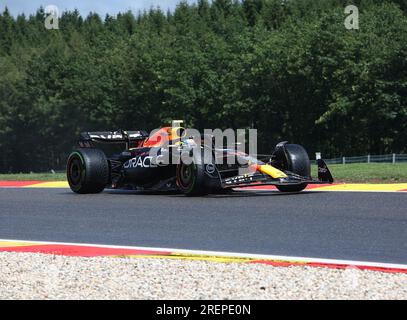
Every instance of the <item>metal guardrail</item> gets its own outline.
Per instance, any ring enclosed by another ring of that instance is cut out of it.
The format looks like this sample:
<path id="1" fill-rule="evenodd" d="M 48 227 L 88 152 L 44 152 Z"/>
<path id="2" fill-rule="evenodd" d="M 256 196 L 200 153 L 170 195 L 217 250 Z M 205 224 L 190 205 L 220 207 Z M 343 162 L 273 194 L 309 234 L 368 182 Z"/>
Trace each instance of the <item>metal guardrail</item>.
<path id="1" fill-rule="evenodd" d="M 330 159 L 326 159 L 322 157 L 327 164 L 340 164 L 363 163 L 393 163 L 391 164 L 400 163 L 407 163 L 407 154 L 388 154 L 384 155 L 367 155 L 363 156 L 345 157 L 334 158 Z M 315 164 L 315 160 L 311 162 Z"/>

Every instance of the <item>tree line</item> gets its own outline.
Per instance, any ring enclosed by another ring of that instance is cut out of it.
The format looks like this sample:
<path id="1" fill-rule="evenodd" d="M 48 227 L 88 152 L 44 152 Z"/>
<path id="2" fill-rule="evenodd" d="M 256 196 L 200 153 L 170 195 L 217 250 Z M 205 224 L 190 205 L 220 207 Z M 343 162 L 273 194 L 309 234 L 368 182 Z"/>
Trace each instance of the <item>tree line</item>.
<path id="1" fill-rule="evenodd" d="M 127 129 L 154 129 L 174 119 L 185 119 L 187 126 L 197 128 L 258 128 L 258 147 L 260 152 L 269 153 L 276 142 L 286 140 L 304 145 L 311 155 L 320 150 L 324 157 L 364 154 L 400 153 L 407 152 L 407 0 L 401 0 L 284 0 L 199 0 L 195 5 L 180 1 L 175 10 L 166 12 L 156 8 L 136 13 L 128 11 L 114 16 L 91 13 L 83 18 L 77 10 L 63 12 L 59 20 L 59 30 L 49 30 L 44 27 L 45 13 L 42 7 L 35 14 L 12 16 L 6 7 L 0 15 L 0 172 L 38 171 L 63 168 L 67 156 L 81 131 Z M 348 3 L 359 8 L 359 30 L 347 30 L 344 25 L 346 16 L 344 9 Z"/>

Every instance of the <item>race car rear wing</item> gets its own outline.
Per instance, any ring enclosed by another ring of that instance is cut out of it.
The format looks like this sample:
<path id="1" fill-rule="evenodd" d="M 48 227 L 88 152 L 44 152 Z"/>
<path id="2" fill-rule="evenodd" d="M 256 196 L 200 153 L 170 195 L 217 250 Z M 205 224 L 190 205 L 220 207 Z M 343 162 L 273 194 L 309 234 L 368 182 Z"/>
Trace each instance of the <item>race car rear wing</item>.
<path id="1" fill-rule="evenodd" d="M 80 134 L 79 145 L 82 147 L 91 147 L 92 142 L 103 143 L 124 143 L 129 144 L 132 142 L 143 140 L 148 137 L 148 133 L 142 130 L 136 131 L 129 131 L 119 130 L 117 131 L 112 131 L 90 132 L 83 132 Z"/>

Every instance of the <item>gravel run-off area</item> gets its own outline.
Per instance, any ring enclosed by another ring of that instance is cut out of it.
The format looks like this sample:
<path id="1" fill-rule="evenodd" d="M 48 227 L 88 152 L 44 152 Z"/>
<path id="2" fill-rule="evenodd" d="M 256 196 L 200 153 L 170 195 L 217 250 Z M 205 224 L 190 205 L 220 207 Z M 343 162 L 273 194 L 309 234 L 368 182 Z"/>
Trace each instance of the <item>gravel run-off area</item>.
<path id="1" fill-rule="evenodd" d="M 0 299 L 403 299 L 407 299 L 407 274 L 386 273 L 374 271 L 362 271 L 354 268 L 338 269 L 291 266 L 293 267 L 275 267 L 263 264 L 225 263 L 192 260 L 147 258 L 90 258 L 72 257 L 43 254 L 1 252 L 0 257 Z"/>

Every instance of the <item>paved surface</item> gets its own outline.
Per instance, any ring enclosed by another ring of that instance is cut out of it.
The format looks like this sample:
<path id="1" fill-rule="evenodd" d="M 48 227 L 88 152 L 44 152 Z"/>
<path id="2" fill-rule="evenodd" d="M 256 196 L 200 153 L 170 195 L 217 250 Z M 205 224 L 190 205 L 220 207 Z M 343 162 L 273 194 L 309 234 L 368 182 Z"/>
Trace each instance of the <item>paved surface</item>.
<path id="1" fill-rule="evenodd" d="M 66 189 L 13 189 L 1 188 L 0 193 L 0 238 L 11 239 L 112 244 L 220 251 L 242 252 L 294 256 L 372 261 L 407 264 L 407 195 L 402 193 L 320 192 L 305 192 L 298 194 L 284 194 L 276 192 L 240 192 L 230 195 L 189 198 L 179 195 L 134 194 L 130 192 L 106 192 L 96 195 L 77 195 Z"/>
<path id="2" fill-rule="evenodd" d="M 407 183 L 372 184 L 370 183 L 334 183 L 332 184 L 310 184 L 307 186 L 307 190 L 327 191 L 364 191 L 397 192 L 407 192 Z M 25 181 L 0 181 L 0 187 L 12 187 L 35 188 L 69 188 L 68 181 L 41 181 L 37 180 Z M 267 190 L 276 190 L 275 186 L 260 186 L 248 187 L 244 189 Z"/>

